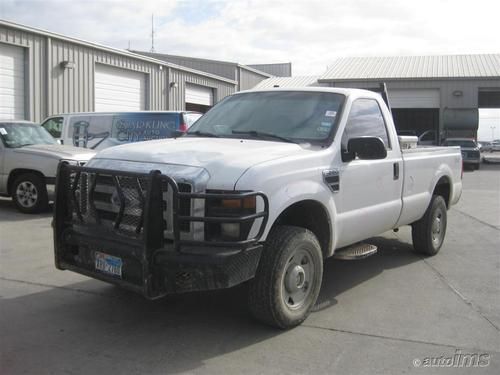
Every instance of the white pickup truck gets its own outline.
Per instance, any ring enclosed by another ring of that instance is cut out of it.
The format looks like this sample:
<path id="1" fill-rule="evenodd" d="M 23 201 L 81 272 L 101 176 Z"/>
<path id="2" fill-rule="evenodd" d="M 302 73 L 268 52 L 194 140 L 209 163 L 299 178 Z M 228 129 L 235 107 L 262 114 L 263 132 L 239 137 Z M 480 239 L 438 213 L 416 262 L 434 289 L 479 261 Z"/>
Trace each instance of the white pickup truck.
<path id="1" fill-rule="evenodd" d="M 414 250 L 429 255 L 435 255 L 443 245 L 446 229 L 448 208 L 459 200 L 461 193 L 462 158 L 458 147 L 416 148 L 416 137 L 397 137 L 390 111 L 379 94 L 365 90 L 331 88 L 279 89 L 241 92 L 227 97 L 196 122 L 186 135 L 180 138 L 120 146 L 99 152 L 85 167 L 60 165 L 54 225 L 56 267 L 74 271 L 136 291 L 149 298 L 156 298 L 170 293 L 225 288 L 249 281 L 249 308 L 257 319 L 282 329 L 292 327 L 304 321 L 316 301 L 321 285 L 324 259 L 333 256 L 343 259 L 359 259 L 375 253 L 377 247 L 359 242 L 389 230 L 412 225 Z"/>
<path id="2" fill-rule="evenodd" d="M 0 122 L 0 196 L 11 196 L 17 208 L 24 213 L 37 213 L 46 209 L 50 200 L 53 199 L 57 168 L 61 161 L 72 164 L 84 165 L 96 152 L 91 150 L 80 149 L 75 147 L 59 145 L 47 131 L 39 125 L 28 121 L 5 120 Z"/>

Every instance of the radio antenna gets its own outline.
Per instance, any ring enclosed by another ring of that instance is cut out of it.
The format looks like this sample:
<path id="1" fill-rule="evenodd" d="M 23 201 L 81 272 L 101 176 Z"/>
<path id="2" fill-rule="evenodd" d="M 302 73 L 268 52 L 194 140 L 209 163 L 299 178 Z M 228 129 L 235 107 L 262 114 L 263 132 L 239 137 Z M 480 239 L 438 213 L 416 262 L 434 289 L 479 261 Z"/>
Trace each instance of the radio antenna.
<path id="1" fill-rule="evenodd" d="M 154 28 L 154 14 L 152 14 L 151 21 L 151 48 L 150 52 L 154 53 L 155 52 L 154 43 L 154 37 L 155 33 Z"/>

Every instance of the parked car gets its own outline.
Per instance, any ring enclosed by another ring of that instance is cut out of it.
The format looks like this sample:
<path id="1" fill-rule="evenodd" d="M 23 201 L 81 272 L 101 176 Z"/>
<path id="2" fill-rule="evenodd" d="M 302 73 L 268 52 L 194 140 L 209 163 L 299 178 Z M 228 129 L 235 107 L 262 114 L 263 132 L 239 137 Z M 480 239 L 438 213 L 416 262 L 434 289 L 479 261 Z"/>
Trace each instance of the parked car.
<path id="1" fill-rule="evenodd" d="M 466 138 L 448 138 L 443 142 L 443 146 L 458 146 L 461 148 L 462 158 L 465 166 L 469 166 L 476 169 L 480 169 L 481 163 L 481 157 L 479 148 L 475 140 Z"/>
<path id="2" fill-rule="evenodd" d="M 487 152 L 492 150 L 492 146 L 491 142 L 483 141 L 481 141 L 477 143 L 480 150 L 480 152 Z"/>
<path id="3" fill-rule="evenodd" d="M 389 230 L 411 224 L 414 249 L 429 256 L 438 253 L 445 238 L 448 208 L 458 202 L 462 189 L 462 160 L 459 147 L 417 148 L 417 137 L 397 137 L 390 111 L 379 94 L 362 89 L 318 88 L 257 90 L 237 93 L 227 97 L 196 122 L 183 138 L 147 142 L 147 146 L 132 144 L 102 150 L 84 167 L 62 165 L 58 182 L 54 226 L 56 268 L 73 271 L 130 289 L 152 299 L 172 293 L 226 288 L 249 281 L 249 306 L 255 317 L 263 322 L 281 328 L 290 328 L 303 322 L 315 304 L 321 287 L 324 259 L 334 256 L 344 260 L 364 258 L 377 252 L 376 245 L 360 242 Z"/>
<path id="4" fill-rule="evenodd" d="M 62 144 L 94 149 L 98 150 L 117 145 L 134 142 L 156 139 L 169 138 L 178 136 L 180 132 L 185 132 L 202 114 L 197 112 L 187 111 L 144 111 L 140 112 L 94 113 L 73 113 L 51 116 L 41 124 L 48 132 Z"/>
<path id="5" fill-rule="evenodd" d="M 500 151 L 500 140 L 495 140 L 491 142 L 491 147 L 490 152 L 499 151 Z"/>
<path id="6" fill-rule="evenodd" d="M 10 121 L 0 121 L 0 196 L 11 196 L 17 208 L 23 213 L 35 213 L 45 210 L 49 202 L 53 197 L 53 192 L 58 164 L 61 160 L 74 165 L 82 165 L 95 155 L 94 151 L 68 146 L 60 146 L 49 133 L 38 124 L 25 121 Z"/>

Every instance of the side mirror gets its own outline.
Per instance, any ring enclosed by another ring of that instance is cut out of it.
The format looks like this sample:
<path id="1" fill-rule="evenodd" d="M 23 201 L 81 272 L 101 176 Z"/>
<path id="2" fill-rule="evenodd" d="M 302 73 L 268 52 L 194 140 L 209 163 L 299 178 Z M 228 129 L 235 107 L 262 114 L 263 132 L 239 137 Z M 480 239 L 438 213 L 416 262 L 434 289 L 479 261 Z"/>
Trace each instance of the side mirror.
<path id="1" fill-rule="evenodd" d="M 348 141 L 347 154 L 351 156 L 351 160 L 355 158 L 356 156 L 360 159 L 371 160 L 379 159 L 383 159 L 387 157 L 387 152 L 384 144 L 381 138 L 377 137 L 360 137 L 358 138 L 353 138 Z"/>

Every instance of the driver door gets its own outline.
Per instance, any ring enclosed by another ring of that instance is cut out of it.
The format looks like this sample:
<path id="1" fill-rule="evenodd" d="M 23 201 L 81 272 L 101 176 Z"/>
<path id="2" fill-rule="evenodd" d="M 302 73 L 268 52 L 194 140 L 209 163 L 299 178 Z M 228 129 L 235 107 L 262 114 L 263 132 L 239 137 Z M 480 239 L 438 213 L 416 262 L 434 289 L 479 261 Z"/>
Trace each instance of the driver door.
<path id="1" fill-rule="evenodd" d="M 348 139 L 365 136 L 378 137 L 382 139 L 386 147 L 387 155 L 384 159 L 372 160 L 362 160 L 358 158 L 348 161 L 343 161 L 339 171 L 340 187 L 339 192 L 334 195 L 338 216 L 338 247 L 345 246 L 382 233 L 393 228 L 399 217 L 402 206 L 401 196 L 402 186 L 402 161 L 399 147 L 391 143 L 385 120 L 377 100 L 370 98 L 360 98 L 353 102 L 346 126 L 342 138 L 342 150 L 346 152 Z"/>

